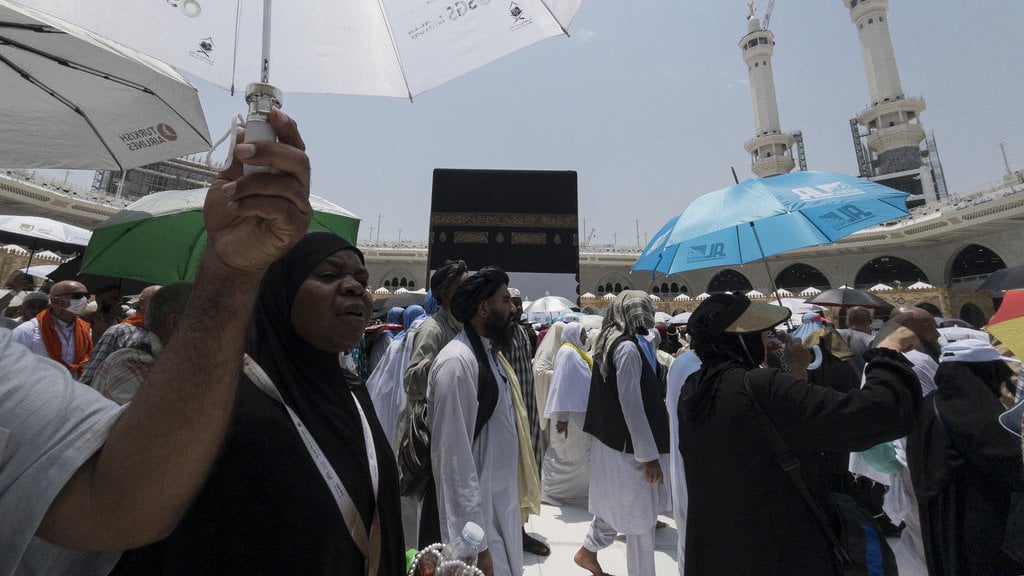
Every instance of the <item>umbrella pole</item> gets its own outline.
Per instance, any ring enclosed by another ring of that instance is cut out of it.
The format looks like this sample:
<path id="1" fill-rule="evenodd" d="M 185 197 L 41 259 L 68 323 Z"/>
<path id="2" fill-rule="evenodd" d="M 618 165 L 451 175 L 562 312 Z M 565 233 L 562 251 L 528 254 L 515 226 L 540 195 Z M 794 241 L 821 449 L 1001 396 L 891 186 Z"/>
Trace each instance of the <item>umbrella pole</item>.
<path id="1" fill-rule="evenodd" d="M 766 270 L 770 283 L 775 294 L 779 305 L 784 307 L 777 287 L 766 260 L 761 242 L 757 233 L 754 222 L 749 223 L 761 256 L 761 260 Z M 790 319 L 787 317 L 787 326 L 791 331 L 793 327 Z"/>

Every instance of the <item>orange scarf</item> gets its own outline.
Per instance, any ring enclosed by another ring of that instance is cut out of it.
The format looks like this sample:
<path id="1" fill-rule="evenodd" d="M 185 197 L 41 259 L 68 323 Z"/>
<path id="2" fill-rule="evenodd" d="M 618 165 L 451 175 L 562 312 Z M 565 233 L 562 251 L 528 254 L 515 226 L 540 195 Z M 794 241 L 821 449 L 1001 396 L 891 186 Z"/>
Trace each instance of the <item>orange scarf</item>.
<path id="1" fill-rule="evenodd" d="M 123 323 L 130 324 L 130 325 L 143 328 L 145 327 L 145 319 L 143 314 L 136 312 L 121 322 Z"/>
<path id="2" fill-rule="evenodd" d="M 90 334 L 89 324 L 80 318 L 75 317 L 74 324 L 75 355 L 73 364 L 68 364 L 62 360 L 62 343 L 56 329 L 51 311 L 47 308 L 36 317 L 39 323 L 40 332 L 46 351 L 51 358 L 66 367 L 76 378 L 81 376 L 85 365 L 93 348 L 93 344 Z"/>

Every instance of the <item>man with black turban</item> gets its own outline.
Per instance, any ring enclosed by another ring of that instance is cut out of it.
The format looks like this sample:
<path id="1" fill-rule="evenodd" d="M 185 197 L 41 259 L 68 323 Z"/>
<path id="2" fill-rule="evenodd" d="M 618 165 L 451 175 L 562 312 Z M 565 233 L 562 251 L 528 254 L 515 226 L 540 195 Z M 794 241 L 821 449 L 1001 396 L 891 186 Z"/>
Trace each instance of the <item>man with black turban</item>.
<path id="1" fill-rule="evenodd" d="M 539 488 L 524 404 L 515 373 L 501 352 L 510 346 L 514 308 L 507 288 L 508 276 L 499 268 L 487 267 L 466 279 L 455 293 L 451 303 L 452 314 L 463 324 L 463 330 L 441 350 L 429 371 L 428 386 L 428 414 L 431 431 L 431 461 L 436 484 L 443 542 L 459 537 L 466 522 L 472 521 L 484 528 L 486 538 L 478 557 L 478 566 L 488 576 L 519 576 L 523 569 L 522 521 L 526 514 L 539 512 Z"/>
<path id="2" fill-rule="evenodd" d="M 395 439 L 401 439 L 407 430 L 412 418 L 426 410 L 426 396 L 428 372 L 437 354 L 462 328 L 462 323 L 451 314 L 450 307 L 453 295 L 468 275 L 467 264 L 461 260 L 447 260 L 435 271 L 430 280 L 431 293 L 438 303 L 438 310 L 414 331 L 407 335 L 411 348 L 409 364 L 404 374 L 403 383 L 406 394 L 406 404 L 401 408 Z M 440 530 L 434 496 L 435 484 L 431 479 L 427 484 L 423 494 L 418 496 L 425 503 L 420 511 L 418 528 L 415 521 L 416 497 L 403 498 L 403 515 L 407 544 L 421 549 L 440 540 Z"/>
<path id="3" fill-rule="evenodd" d="M 765 430 L 763 420 L 753 402 L 757 402 L 799 461 L 801 473 L 811 494 L 828 510 L 820 453 L 859 450 L 904 435 L 912 428 L 921 406 L 920 385 L 909 361 L 900 352 L 911 349 L 917 340 L 913 333 L 902 326 L 867 353 L 864 387 L 844 393 L 810 383 L 792 373 L 806 366 L 790 365 L 790 373 L 764 368 L 766 332 L 786 320 L 790 312 L 784 308 L 750 301 L 743 294 L 715 294 L 703 302 L 691 316 L 687 328 L 693 347 L 703 366 L 686 380 L 678 405 L 679 429 L 679 440 L 689 496 L 685 551 L 686 574 L 717 575 L 818 575 L 841 574 L 823 528 L 781 465 Z"/>

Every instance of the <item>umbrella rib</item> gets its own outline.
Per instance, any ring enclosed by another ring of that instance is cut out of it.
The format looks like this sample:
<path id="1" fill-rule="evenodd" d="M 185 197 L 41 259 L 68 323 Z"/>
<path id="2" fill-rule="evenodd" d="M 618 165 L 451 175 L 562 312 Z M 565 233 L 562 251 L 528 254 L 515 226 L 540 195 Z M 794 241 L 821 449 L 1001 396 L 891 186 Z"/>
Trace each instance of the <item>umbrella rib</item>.
<path id="1" fill-rule="evenodd" d="M 561 21 L 556 17 L 549 6 L 547 1 L 542 1 L 541 3 L 544 7 L 553 20 L 557 22 L 563 33 L 567 37 L 571 37 L 566 27 L 562 25 Z"/>
<path id="2" fill-rule="evenodd" d="M 68 67 L 78 71 L 93 75 L 155 96 L 155 95 L 148 87 L 124 78 L 63 58 L 58 57 L 48 53 L 5 37 L 0 37 L 0 44 L 5 44 L 31 53 L 60 65 Z M 63 32 L 54 32 L 59 33 L 63 34 Z"/>
<path id="3" fill-rule="evenodd" d="M 388 15 L 387 10 L 385 9 L 383 0 L 378 0 L 377 4 L 380 12 L 384 20 L 390 42 L 394 53 L 395 59 L 398 64 L 402 81 L 405 86 L 409 100 L 413 102 L 413 95 L 407 79 L 404 65 L 400 54 L 398 50 L 393 31 Z"/>
<path id="4" fill-rule="evenodd" d="M 0 56 L 0 61 L 8 66 L 15 71 L 27 81 L 41 89 L 62 104 L 66 106 L 81 117 L 89 126 L 100 142 L 107 151 L 112 161 L 117 164 L 118 168 L 123 170 L 123 167 L 112 150 L 107 144 L 89 117 L 76 105 L 43 83 L 26 71 L 16 65 L 5 57 Z M 0 38 L 0 43 L 4 40 Z"/>

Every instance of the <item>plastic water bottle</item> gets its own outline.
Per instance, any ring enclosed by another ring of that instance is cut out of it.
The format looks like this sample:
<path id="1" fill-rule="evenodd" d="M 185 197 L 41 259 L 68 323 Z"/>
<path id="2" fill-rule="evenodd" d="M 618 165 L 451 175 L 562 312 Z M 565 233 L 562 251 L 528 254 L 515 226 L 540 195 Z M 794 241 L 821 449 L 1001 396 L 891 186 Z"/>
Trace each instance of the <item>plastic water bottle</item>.
<path id="1" fill-rule="evenodd" d="M 449 561 L 461 561 L 465 566 L 476 567 L 478 552 L 483 542 L 485 534 L 482 528 L 474 522 L 467 522 L 464 527 L 460 536 L 445 545 L 441 552 L 443 560 L 442 564 Z M 442 574 L 456 576 L 462 574 L 461 570 L 451 571 L 442 570 Z"/>

